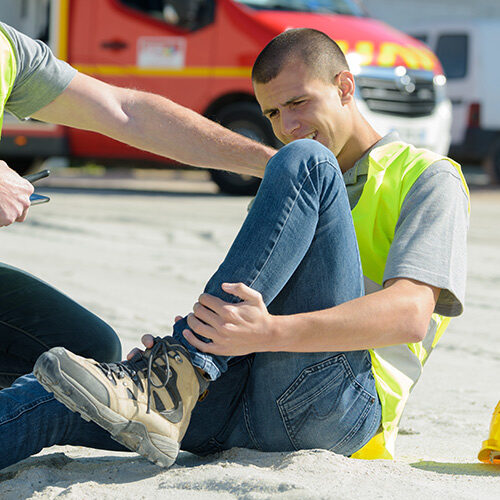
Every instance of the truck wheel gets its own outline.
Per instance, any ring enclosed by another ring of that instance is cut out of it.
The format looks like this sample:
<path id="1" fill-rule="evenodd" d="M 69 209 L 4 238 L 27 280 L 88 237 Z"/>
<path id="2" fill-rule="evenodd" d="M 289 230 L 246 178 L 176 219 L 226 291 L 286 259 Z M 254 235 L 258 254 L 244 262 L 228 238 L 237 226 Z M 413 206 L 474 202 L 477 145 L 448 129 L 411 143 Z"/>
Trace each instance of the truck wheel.
<path id="1" fill-rule="evenodd" d="M 240 102 L 225 107 L 216 113 L 214 119 L 222 125 L 230 129 L 254 140 L 276 147 L 277 141 L 274 136 L 271 126 L 267 119 L 263 116 L 257 103 L 251 102 Z M 254 177 L 247 175 L 241 175 L 230 172 L 219 170 L 211 170 L 210 173 L 212 179 L 218 186 L 223 193 L 239 195 L 254 195 L 257 191 L 261 181 L 259 178 Z"/>

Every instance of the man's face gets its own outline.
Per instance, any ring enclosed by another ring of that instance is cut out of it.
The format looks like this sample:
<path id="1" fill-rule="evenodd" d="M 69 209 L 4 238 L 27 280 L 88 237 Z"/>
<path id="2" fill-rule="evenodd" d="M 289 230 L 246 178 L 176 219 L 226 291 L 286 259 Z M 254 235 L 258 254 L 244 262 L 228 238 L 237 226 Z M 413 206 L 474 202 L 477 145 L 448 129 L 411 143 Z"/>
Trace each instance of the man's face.
<path id="1" fill-rule="evenodd" d="M 254 83 L 255 94 L 263 112 L 270 121 L 276 137 L 286 144 L 300 138 L 310 138 L 316 140 L 328 148 L 338 157 L 350 137 L 352 127 L 349 107 L 342 91 L 339 86 L 310 76 L 307 67 L 301 62 L 286 65 L 277 77 L 267 83 Z M 335 82 L 339 79 L 337 75 Z"/>

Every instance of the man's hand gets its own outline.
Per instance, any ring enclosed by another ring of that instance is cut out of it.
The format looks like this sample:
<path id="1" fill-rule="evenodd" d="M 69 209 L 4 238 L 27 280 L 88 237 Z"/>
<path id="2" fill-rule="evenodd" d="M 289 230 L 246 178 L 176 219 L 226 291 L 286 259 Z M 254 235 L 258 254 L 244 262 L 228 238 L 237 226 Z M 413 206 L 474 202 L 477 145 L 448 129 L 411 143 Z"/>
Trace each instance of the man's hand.
<path id="1" fill-rule="evenodd" d="M 34 190 L 32 184 L 20 176 L 8 166 L 5 162 L 0 160 L 0 226 L 7 226 L 15 222 L 22 222 L 26 219 L 28 210 L 30 206 L 30 196 Z"/>
<path id="2" fill-rule="evenodd" d="M 220 355 L 243 355 L 255 352 L 269 351 L 274 350 L 273 342 L 276 340 L 273 335 L 272 320 L 273 316 L 269 314 L 260 293 L 241 283 L 232 284 L 224 283 L 221 288 L 226 292 L 241 298 L 243 302 L 235 303 L 229 303 L 208 294 L 202 294 L 193 308 L 193 312 L 188 315 L 187 320 L 188 324 L 193 331 L 202 336 L 211 340 L 211 344 L 201 341 L 190 331 L 186 329 L 183 333 L 186 339 L 200 351 Z"/>
<path id="3" fill-rule="evenodd" d="M 146 348 L 150 348 L 153 347 L 154 343 L 154 336 L 150 334 L 146 334 L 142 336 L 141 341 Z M 142 352 L 143 352 L 141 349 L 137 348 L 133 348 L 127 355 L 127 360 L 131 360 L 137 353 Z M 174 322 L 176 322 L 182 319 L 182 316 L 176 316 Z"/>

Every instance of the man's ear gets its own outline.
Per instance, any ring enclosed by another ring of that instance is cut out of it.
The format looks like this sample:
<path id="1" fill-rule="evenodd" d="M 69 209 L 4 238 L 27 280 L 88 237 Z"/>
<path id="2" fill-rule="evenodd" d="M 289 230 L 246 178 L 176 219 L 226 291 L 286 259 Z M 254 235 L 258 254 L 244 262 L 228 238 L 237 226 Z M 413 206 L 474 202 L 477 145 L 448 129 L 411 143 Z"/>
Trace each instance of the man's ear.
<path id="1" fill-rule="evenodd" d="M 346 70 L 344 70 L 337 75 L 339 92 L 342 104 L 347 104 L 353 101 L 354 97 L 355 85 L 354 77 L 352 73 Z"/>

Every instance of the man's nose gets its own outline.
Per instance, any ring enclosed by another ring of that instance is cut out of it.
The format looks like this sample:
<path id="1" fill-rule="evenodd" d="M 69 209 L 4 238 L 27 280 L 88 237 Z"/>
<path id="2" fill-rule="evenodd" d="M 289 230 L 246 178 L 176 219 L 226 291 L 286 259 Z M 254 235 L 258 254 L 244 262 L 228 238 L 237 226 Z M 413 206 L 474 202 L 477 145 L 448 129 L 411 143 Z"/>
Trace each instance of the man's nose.
<path id="1" fill-rule="evenodd" d="M 281 119 L 281 123 L 282 133 L 286 136 L 293 136 L 295 131 L 299 128 L 300 125 L 298 121 L 292 114 L 288 113 L 282 113 Z"/>

